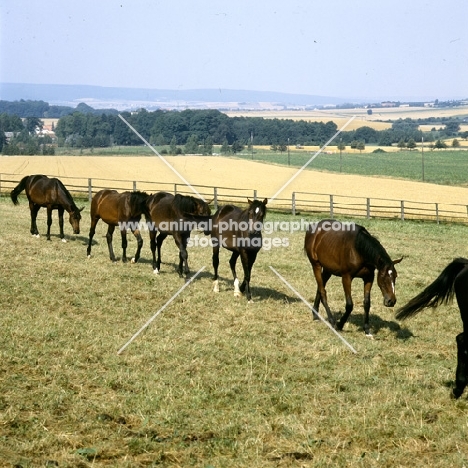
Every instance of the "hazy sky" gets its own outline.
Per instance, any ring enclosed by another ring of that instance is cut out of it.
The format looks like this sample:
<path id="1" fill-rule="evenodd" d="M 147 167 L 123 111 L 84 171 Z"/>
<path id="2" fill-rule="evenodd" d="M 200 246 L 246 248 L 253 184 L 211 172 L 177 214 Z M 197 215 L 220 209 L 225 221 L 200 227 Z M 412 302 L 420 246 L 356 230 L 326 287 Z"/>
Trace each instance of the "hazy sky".
<path id="1" fill-rule="evenodd" d="M 468 98 L 468 2 L 464 0 L 299 0 L 162 0 L 91 0 L 70 1 L 64 0 L 0 0 L 0 82 L 56 84 L 84 84 L 105 86 L 165 89 L 199 89 L 208 88 L 273 91 L 350 98 Z"/>

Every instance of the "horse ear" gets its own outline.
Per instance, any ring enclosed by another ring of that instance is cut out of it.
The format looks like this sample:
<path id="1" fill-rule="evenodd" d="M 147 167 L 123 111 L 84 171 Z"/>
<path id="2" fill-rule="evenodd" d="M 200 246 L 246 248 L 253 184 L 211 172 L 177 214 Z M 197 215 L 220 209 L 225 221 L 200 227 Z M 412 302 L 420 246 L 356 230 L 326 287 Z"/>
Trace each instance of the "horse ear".
<path id="1" fill-rule="evenodd" d="M 253 202 L 253 201 L 248 198 L 247 199 L 250 206 Z"/>
<path id="2" fill-rule="evenodd" d="M 85 207 L 84 206 L 78 210 L 79 212 L 83 211 Z"/>
<path id="3" fill-rule="evenodd" d="M 264 205 L 267 205 L 268 201 L 268 200 L 266 197 L 263 202 Z"/>
<path id="4" fill-rule="evenodd" d="M 393 260 L 392 262 L 394 265 L 400 263 L 403 259 L 405 257 L 402 257 L 396 260 Z"/>
<path id="5" fill-rule="evenodd" d="M 212 200 L 206 201 L 206 202 L 209 206 L 214 200 L 214 198 L 210 199 Z"/>

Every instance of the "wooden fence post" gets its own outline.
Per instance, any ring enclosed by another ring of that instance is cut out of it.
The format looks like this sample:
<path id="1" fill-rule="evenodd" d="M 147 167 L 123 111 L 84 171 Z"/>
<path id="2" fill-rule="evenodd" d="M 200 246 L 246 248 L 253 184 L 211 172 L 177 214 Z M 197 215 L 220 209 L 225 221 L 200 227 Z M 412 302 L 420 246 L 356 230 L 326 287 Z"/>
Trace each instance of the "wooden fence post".
<path id="1" fill-rule="evenodd" d="M 174 187 L 174 195 L 177 195 L 177 185 L 175 182 Z"/>
<path id="2" fill-rule="evenodd" d="M 137 190 L 137 182 L 135 181 L 133 181 L 133 191 L 136 192 Z"/>
<path id="3" fill-rule="evenodd" d="M 257 200 L 257 190 L 254 190 L 253 193 L 254 200 Z"/>
<path id="4" fill-rule="evenodd" d="M 402 199 L 401 204 L 401 219 L 403 222 L 405 218 L 404 217 L 404 202 Z"/>
<path id="5" fill-rule="evenodd" d="M 90 178 L 88 178 L 88 199 L 90 203 L 92 199 L 92 179 Z"/>
<path id="6" fill-rule="evenodd" d="M 296 214 L 296 197 L 295 192 L 292 192 L 292 198 L 291 202 L 292 214 L 294 217 Z"/>
<path id="7" fill-rule="evenodd" d="M 218 191 L 217 187 L 214 187 L 214 199 L 213 197 L 214 208 L 215 212 L 218 208 Z"/>
<path id="8" fill-rule="evenodd" d="M 333 220 L 334 216 L 334 207 L 333 196 L 334 195 L 330 194 L 330 216 Z"/>
<path id="9" fill-rule="evenodd" d="M 435 203 L 436 215 L 436 219 L 438 225 L 439 223 L 439 210 L 438 203 Z"/>
<path id="10" fill-rule="evenodd" d="M 366 215 L 367 219 L 370 219 L 370 206 L 371 208 L 370 202 L 370 198 L 367 198 L 366 203 Z"/>

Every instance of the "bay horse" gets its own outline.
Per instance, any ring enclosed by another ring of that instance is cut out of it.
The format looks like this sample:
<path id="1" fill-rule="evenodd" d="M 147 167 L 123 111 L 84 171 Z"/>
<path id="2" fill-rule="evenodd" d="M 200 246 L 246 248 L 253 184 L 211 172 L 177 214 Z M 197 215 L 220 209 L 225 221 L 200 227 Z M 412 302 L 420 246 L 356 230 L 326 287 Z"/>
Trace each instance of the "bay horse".
<path id="1" fill-rule="evenodd" d="M 455 294 L 461 317 L 464 331 L 456 336 L 457 350 L 457 363 L 455 383 L 453 390 L 453 397 L 459 399 L 468 383 L 468 259 L 464 258 L 456 258 L 449 264 L 445 268 L 435 280 L 420 293 L 397 311 L 396 318 L 402 320 L 412 317 L 427 307 L 435 308 L 442 304 L 451 302 Z"/>
<path id="2" fill-rule="evenodd" d="M 112 242 L 114 230 L 118 226 L 121 233 L 122 245 L 122 261 L 127 262 L 126 252 L 127 244 L 127 229 L 130 229 L 137 241 L 137 250 L 130 262 L 135 263 L 139 260 L 141 249 L 143 245 L 143 240 L 140 233 L 139 224 L 143 213 L 147 217 L 146 202 L 149 196 L 146 192 L 136 191 L 129 191 L 120 193 L 115 190 L 105 189 L 98 192 L 93 196 L 91 204 L 91 225 L 89 233 L 89 240 L 87 250 L 88 259 L 91 255 L 91 251 L 92 241 L 97 223 L 101 219 L 108 224 L 108 228 L 106 236 L 110 259 L 114 263 L 116 260 L 113 249 Z"/>
<path id="3" fill-rule="evenodd" d="M 382 293 L 385 307 L 392 307 L 396 304 L 395 289 L 395 283 L 397 276 L 395 265 L 403 259 L 392 260 L 380 242 L 363 227 L 354 223 L 344 223 L 334 220 L 323 220 L 317 223 L 310 224 L 305 236 L 304 249 L 312 266 L 317 285 L 317 291 L 314 303 L 314 309 L 318 312 L 320 301 L 324 305 L 330 323 L 335 326 L 338 330 L 342 330 L 353 309 L 353 303 L 351 293 L 352 280 L 357 277 L 362 279 L 364 283 L 364 330 L 367 336 L 371 336 L 369 325 L 369 314 L 371 303 L 370 295 L 375 276 L 375 272 L 377 268 L 377 283 Z M 345 312 L 337 324 L 327 303 L 326 283 L 332 275 L 341 277 L 346 301 Z"/>
<path id="4" fill-rule="evenodd" d="M 39 237 L 39 233 L 36 222 L 37 215 L 41 207 L 46 207 L 47 211 L 47 240 L 50 240 L 50 233 L 52 222 L 52 211 L 57 209 L 59 217 L 60 238 L 65 242 L 63 225 L 64 223 L 63 216 L 65 209 L 69 214 L 69 221 L 73 229 L 74 234 L 80 234 L 80 228 L 81 212 L 84 208 L 79 209 L 76 205 L 70 193 L 61 181 L 56 178 L 50 178 L 44 175 L 35 175 L 25 176 L 11 192 L 10 197 L 14 205 L 19 205 L 18 196 L 24 189 L 28 199 L 31 217 L 31 226 L 30 231 L 33 236 Z"/>
<path id="5" fill-rule="evenodd" d="M 220 246 L 232 252 L 229 262 L 234 280 L 234 296 L 236 297 L 245 292 L 247 300 L 251 302 L 251 292 L 250 287 L 251 271 L 258 253 L 262 246 L 262 235 L 261 231 L 266 213 L 266 206 L 268 201 L 265 197 L 263 201 L 248 199 L 249 206 L 245 209 L 232 205 L 226 205 L 218 209 L 212 219 L 211 241 L 213 248 L 212 262 L 214 270 L 213 292 L 219 292 L 218 271 Z M 244 274 L 244 278 L 240 287 L 236 272 L 236 262 L 240 255 Z"/>
<path id="6" fill-rule="evenodd" d="M 164 241 L 168 234 L 172 236 L 179 250 L 179 263 L 178 270 L 179 276 L 188 275 L 189 273 L 187 245 L 192 230 L 197 228 L 199 221 L 209 222 L 211 211 L 208 203 L 201 199 L 186 195 L 179 194 L 173 195 L 167 192 L 159 192 L 150 196 L 147 200 L 147 209 L 151 223 L 150 234 L 150 245 L 153 259 L 152 265 L 154 274 L 159 274 L 161 266 L 161 248 Z"/>

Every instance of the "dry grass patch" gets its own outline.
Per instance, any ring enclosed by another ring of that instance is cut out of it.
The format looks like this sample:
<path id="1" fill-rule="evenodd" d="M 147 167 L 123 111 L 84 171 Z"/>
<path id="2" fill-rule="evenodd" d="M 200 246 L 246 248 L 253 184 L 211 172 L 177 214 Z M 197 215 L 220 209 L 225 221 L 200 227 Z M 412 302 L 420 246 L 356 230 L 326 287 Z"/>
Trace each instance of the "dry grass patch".
<path id="1" fill-rule="evenodd" d="M 310 300 L 315 292 L 311 269 L 302 251 L 303 233 L 288 234 L 291 247 L 261 252 L 253 269 L 252 288 L 254 303 L 248 305 L 244 298 L 234 300 L 226 250 L 220 254 L 221 293 L 211 293 L 211 251 L 199 247 L 188 250 L 192 272 L 206 265 L 207 269 L 118 357 L 117 351 L 184 283 L 175 272 L 178 252 L 169 237 L 164 244 L 162 273 L 158 276 L 152 274 L 148 237 L 137 265 L 109 262 L 103 224 L 99 223 L 92 259 L 85 258 L 89 215 L 85 209 L 81 236 L 71 236 L 65 245 L 54 235 L 51 242 L 30 237 L 28 206 L 12 207 L 9 201 L 0 199 L 0 244 L 4 257 L 0 295 L 3 308 L 0 323 L 3 344 L 0 350 L 0 456 L 6 464 L 25 467 L 46 466 L 76 467 L 99 466 L 230 466 L 234 467 L 303 466 L 461 466 L 467 463 L 468 445 L 464 428 L 468 420 L 466 396 L 455 402 L 449 398 L 456 360 L 454 339 L 462 325 L 455 305 L 429 311 L 403 326 L 394 320 L 394 310 L 384 308 L 376 285 L 372 294 L 371 324 L 376 338 L 370 341 L 362 331 L 362 288 L 357 280 L 354 285 L 355 309 L 343 334 L 359 352 L 354 357 L 321 323 L 312 322 L 308 309 L 282 285 L 268 267 L 272 265 Z M 463 239 L 468 229 L 462 226 L 368 221 L 365 226 L 378 236 L 392 257 L 407 256 L 398 269 L 397 295 L 400 305 L 422 289 L 455 256 L 468 255 Z M 343 312 L 344 300 L 340 280 L 334 277 L 328 287 L 331 310 Z M 269 213 L 268 220 L 287 220 L 285 216 Z M 137 246 L 129 235 L 129 253 Z M 115 235 L 115 251 L 120 254 L 119 241 Z M 44 215 L 38 229 L 45 231 Z"/>

